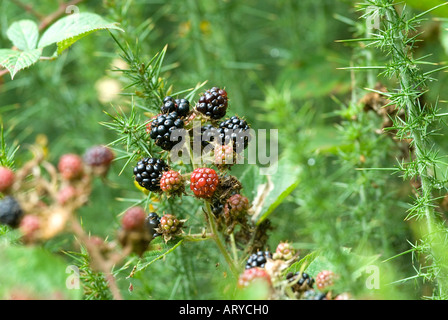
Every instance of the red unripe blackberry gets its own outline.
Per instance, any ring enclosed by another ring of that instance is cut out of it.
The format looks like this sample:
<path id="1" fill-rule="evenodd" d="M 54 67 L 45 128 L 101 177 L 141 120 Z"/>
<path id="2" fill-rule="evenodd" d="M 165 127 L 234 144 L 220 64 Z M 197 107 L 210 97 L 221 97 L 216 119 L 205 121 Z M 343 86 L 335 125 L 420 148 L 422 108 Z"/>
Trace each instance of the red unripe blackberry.
<path id="1" fill-rule="evenodd" d="M 213 87 L 205 92 L 204 94 L 200 96 L 199 100 L 196 106 L 196 110 L 201 113 L 209 117 L 214 120 L 219 119 L 225 116 L 227 110 L 228 104 L 227 92 L 223 89 L 217 87 Z"/>
<path id="2" fill-rule="evenodd" d="M 249 201 L 247 197 L 245 197 L 240 194 L 234 194 L 228 199 L 227 200 L 224 207 L 224 213 L 228 216 L 239 217 L 245 214 L 250 207 Z"/>
<path id="3" fill-rule="evenodd" d="M 203 198 L 208 198 L 212 197 L 219 183 L 219 179 L 214 169 L 208 168 L 196 168 L 192 173 L 190 179 L 190 189 L 192 190 L 196 197 Z"/>
<path id="4" fill-rule="evenodd" d="M 10 169 L 6 167 L 0 167 L 0 192 L 4 192 L 8 190 L 11 187 L 14 182 L 15 178 L 15 176 L 14 172 Z"/>
<path id="5" fill-rule="evenodd" d="M 172 112 L 166 115 L 164 114 L 158 116 L 155 120 L 152 121 L 151 126 L 150 138 L 153 139 L 155 144 L 160 147 L 164 150 L 169 151 L 176 145 L 182 141 L 182 137 L 185 132 L 179 131 L 184 128 L 184 122 L 178 114 L 177 112 Z M 173 132 L 175 135 L 172 136 Z"/>
<path id="6" fill-rule="evenodd" d="M 324 271 L 319 272 L 315 279 L 315 281 L 316 285 L 319 290 L 325 290 L 332 286 L 336 277 L 335 273 L 331 271 L 327 270 L 322 270 Z"/>
<path id="7" fill-rule="evenodd" d="M 86 164 L 90 166 L 97 167 L 102 166 L 109 167 L 110 163 L 114 160 L 115 156 L 111 149 L 106 146 L 101 145 L 97 145 L 88 149 L 84 155 L 83 159 Z"/>
<path id="8" fill-rule="evenodd" d="M 75 187 L 74 187 L 70 185 L 64 187 L 58 192 L 58 196 L 57 200 L 59 204 L 64 205 L 68 202 L 76 198 L 78 194 L 78 192 Z"/>
<path id="9" fill-rule="evenodd" d="M 0 200 L 0 224 L 8 225 L 13 228 L 18 227 L 24 213 L 20 205 L 15 198 L 11 197 L 12 196 L 8 196 Z"/>
<path id="10" fill-rule="evenodd" d="M 133 170 L 135 177 L 135 179 L 140 186 L 150 191 L 156 192 L 157 191 L 161 191 L 160 185 L 160 181 L 162 177 L 164 172 L 169 170 L 169 166 L 161 159 L 153 158 L 144 158 L 137 163 Z"/>
<path id="11" fill-rule="evenodd" d="M 79 155 L 75 154 L 65 154 L 60 157 L 58 165 L 58 169 L 64 179 L 71 180 L 77 179 L 77 178 L 81 177 L 84 171 L 83 168 L 83 160 Z"/>
<path id="12" fill-rule="evenodd" d="M 214 161 L 215 165 L 232 165 L 236 163 L 236 155 L 233 148 L 229 145 L 216 145 L 214 151 Z"/>
<path id="13" fill-rule="evenodd" d="M 255 267 L 255 268 L 246 269 L 239 277 L 237 286 L 240 288 L 245 288 L 256 281 L 260 281 L 264 282 L 270 286 L 272 285 L 272 282 L 270 277 L 268 273 L 262 268 Z"/>
<path id="14" fill-rule="evenodd" d="M 127 210 L 124 214 L 122 220 L 122 226 L 124 230 L 136 230 L 140 229 L 144 225 L 146 217 L 146 214 L 143 208 L 136 206 L 138 207 L 133 207 Z"/>
<path id="15" fill-rule="evenodd" d="M 160 187 L 164 192 L 171 193 L 175 193 L 181 191 L 182 193 L 184 186 L 184 180 L 180 172 L 174 171 L 175 170 L 164 171 L 160 182 Z"/>
<path id="16" fill-rule="evenodd" d="M 40 229 L 40 220 L 38 216 L 29 214 L 24 216 L 20 223 L 19 228 L 25 238 L 32 238 L 35 233 Z"/>
<path id="17" fill-rule="evenodd" d="M 246 262 L 245 269 L 258 268 L 264 268 L 267 261 L 267 259 L 272 259 L 272 254 L 268 251 L 259 251 L 255 253 L 254 253 L 250 256 Z"/>

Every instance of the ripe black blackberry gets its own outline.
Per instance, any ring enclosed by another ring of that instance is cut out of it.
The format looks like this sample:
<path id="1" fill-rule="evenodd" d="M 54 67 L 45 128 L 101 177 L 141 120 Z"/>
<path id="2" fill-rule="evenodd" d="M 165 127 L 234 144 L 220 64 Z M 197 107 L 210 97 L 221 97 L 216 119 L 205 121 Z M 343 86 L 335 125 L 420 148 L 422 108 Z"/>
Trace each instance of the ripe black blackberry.
<path id="1" fill-rule="evenodd" d="M 216 217 L 220 216 L 223 212 L 224 208 L 224 205 L 219 199 L 212 202 L 211 207 L 212 212 Z"/>
<path id="2" fill-rule="evenodd" d="M 214 120 L 220 119 L 225 116 L 227 110 L 228 104 L 227 92 L 225 90 L 218 87 L 213 87 L 205 92 L 200 98 L 196 106 L 196 110 L 201 113 L 209 117 Z"/>
<path id="3" fill-rule="evenodd" d="M 272 254 L 268 251 L 258 251 L 258 252 L 251 255 L 248 259 L 245 266 L 245 269 L 248 269 L 257 267 L 264 268 L 268 258 L 270 259 L 272 258 Z"/>
<path id="4" fill-rule="evenodd" d="M 174 141 L 171 140 L 171 135 L 174 130 L 178 130 L 183 129 L 184 125 L 183 120 L 179 116 L 177 112 L 172 112 L 166 115 L 164 114 L 159 115 L 152 123 L 151 126 L 150 137 L 154 140 L 156 145 L 167 151 L 171 150 L 174 146 L 182 140 L 182 136 L 178 135 Z"/>
<path id="5" fill-rule="evenodd" d="M 296 293 L 301 294 L 306 291 L 313 289 L 313 287 L 315 280 L 306 273 L 301 273 L 301 277 L 299 272 L 294 273 L 290 272 L 286 275 L 286 279 L 287 279 L 289 283 L 295 282 L 294 283 L 291 287 L 292 291 Z M 297 278 L 300 276 L 300 279 Z"/>
<path id="6" fill-rule="evenodd" d="M 327 295 L 323 293 L 313 290 L 315 289 L 311 289 L 306 291 L 305 291 L 302 298 L 304 300 L 328 300 Z"/>
<path id="7" fill-rule="evenodd" d="M 161 112 L 164 114 L 168 114 L 173 112 L 177 112 L 180 118 L 181 117 L 185 117 L 189 114 L 190 108 L 190 104 L 188 100 L 186 99 L 175 99 L 170 96 L 168 96 L 163 99 L 163 104 L 161 108 Z"/>
<path id="8" fill-rule="evenodd" d="M 219 137 L 218 141 L 222 144 L 228 144 L 233 142 L 233 146 L 235 151 L 241 151 L 247 147 L 250 140 L 249 132 L 250 128 L 246 121 L 242 119 L 237 116 L 233 116 L 225 121 L 222 121 L 219 125 Z"/>
<path id="9" fill-rule="evenodd" d="M 216 140 L 220 133 L 219 129 L 210 124 L 201 127 L 201 141 L 202 147 L 205 147 Z"/>
<path id="10" fill-rule="evenodd" d="M 18 227 L 22 217 L 24 213 L 20 205 L 15 198 L 11 196 L 7 196 L 0 201 L 0 223 L 14 228 Z"/>
<path id="11" fill-rule="evenodd" d="M 146 217 L 146 221 L 145 222 L 147 227 L 150 234 L 154 238 L 161 235 L 161 234 L 156 231 L 157 227 L 158 229 L 160 224 L 161 219 L 159 215 L 157 213 L 153 212 L 152 212 Z"/>
<path id="12" fill-rule="evenodd" d="M 162 159 L 152 158 L 147 157 L 139 161 L 133 170 L 135 178 L 139 185 L 150 191 L 161 191 L 160 184 L 160 180 L 162 176 L 164 171 L 168 171 L 169 167 Z"/>

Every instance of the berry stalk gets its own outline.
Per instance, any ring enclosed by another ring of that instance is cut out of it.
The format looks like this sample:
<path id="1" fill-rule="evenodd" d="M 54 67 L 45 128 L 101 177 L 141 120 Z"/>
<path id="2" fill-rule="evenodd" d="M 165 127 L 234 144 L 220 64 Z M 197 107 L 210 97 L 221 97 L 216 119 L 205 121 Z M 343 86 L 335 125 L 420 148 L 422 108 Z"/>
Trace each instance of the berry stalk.
<path id="1" fill-rule="evenodd" d="M 227 251 L 225 246 L 222 240 L 219 236 L 214 216 L 212 213 L 211 207 L 209 202 L 205 201 L 205 211 L 208 222 L 209 220 L 209 224 L 211 231 L 212 237 L 217 245 L 221 253 L 224 257 L 227 263 L 228 264 L 233 275 L 237 278 L 239 275 L 238 269 L 236 267 L 232 259 Z"/>

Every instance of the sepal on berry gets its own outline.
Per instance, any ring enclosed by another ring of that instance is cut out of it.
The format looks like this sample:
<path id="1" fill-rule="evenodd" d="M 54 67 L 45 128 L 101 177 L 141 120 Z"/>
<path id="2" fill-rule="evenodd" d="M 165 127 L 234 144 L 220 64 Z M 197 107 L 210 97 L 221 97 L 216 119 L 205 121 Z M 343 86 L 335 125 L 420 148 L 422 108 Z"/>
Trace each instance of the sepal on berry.
<path id="1" fill-rule="evenodd" d="M 160 219 L 159 227 L 154 230 L 163 236 L 165 242 L 167 242 L 172 239 L 184 233 L 183 229 L 182 229 L 186 220 L 183 220 L 177 219 L 177 217 L 172 214 L 164 214 Z"/>

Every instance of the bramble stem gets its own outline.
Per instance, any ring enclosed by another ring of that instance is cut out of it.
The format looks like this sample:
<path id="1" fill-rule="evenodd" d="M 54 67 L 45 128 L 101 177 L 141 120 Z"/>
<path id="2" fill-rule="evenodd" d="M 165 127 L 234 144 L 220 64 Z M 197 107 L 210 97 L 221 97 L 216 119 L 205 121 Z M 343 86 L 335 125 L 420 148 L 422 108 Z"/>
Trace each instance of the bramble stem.
<path id="1" fill-rule="evenodd" d="M 216 225 L 213 214 L 212 213 L 210 203 L 206 201 L 205 204 L 206 209 L 205 212 L 207 216 L 212 234 L 213 235 L 212 237 L 217 245 L 221 253 L 224 257 L 226 261 L 229 266 L 232 273 L 235 277 L 238 277 L 238 270 L 235 265 L 232 259 L 226 249 L 224 244 L 217 231 Z"/>

